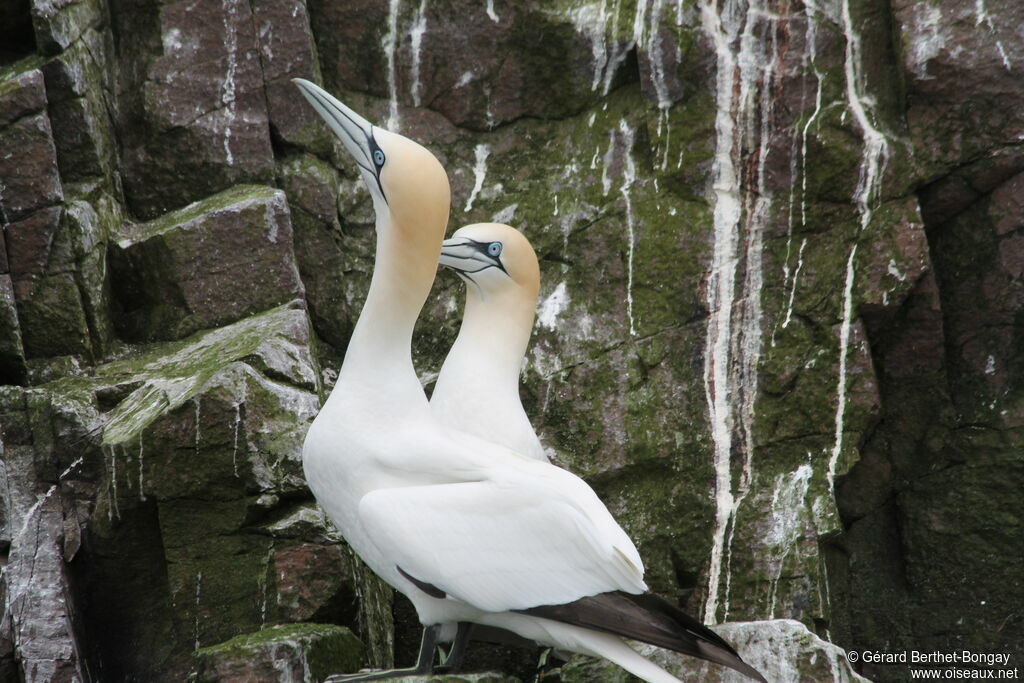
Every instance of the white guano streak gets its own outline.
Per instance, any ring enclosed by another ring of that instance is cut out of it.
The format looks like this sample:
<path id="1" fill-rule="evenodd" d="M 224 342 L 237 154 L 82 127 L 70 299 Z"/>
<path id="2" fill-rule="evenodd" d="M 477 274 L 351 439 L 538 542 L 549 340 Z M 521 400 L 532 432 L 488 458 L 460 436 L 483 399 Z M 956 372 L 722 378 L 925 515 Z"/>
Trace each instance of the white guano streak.
<path id="1" fill-rule="evenodd" d="M 659 109 L 664 111 L 671 105 L 666 80 L 663 47 L 663 42 L 659 31 L 664 0 L 653 0 L 649 16 L 646 45 L 651 71 L 651 77 L 655 90 Z"/>
<path id="2" fill-rule="evenodd" d="M 841 16 L 846 42 L 844 68 L 846 87 L 847 105 L 862 132 L 864 147 L 858 182 L 853 199 L 861 218 L 857 238 L 870 224 L 880 191 L 881 178 L 888 160 L 889 149 L 886 137 L 872 122 L 868 114 L 869 104 L 864 92 L 863 76 L 861 69 L 860 37 L 854 30 L 850 10 L 849 0 L 843 0 L 841 7 Z M 843 305 L 843 317 L 840 335 L 839 370 L 837 385 L 837 404 L 835 418 L 835 441 L 829 461 L 827 476 L 830 487 L 834 491 L 834 477 L 842 450 L 847 387 L 847 357 L 851 324 L 853 313 L 853 290 L 857 245 L 855 241 L 848 258 Z"/>
<path id="3" fill-rule="evenodd" d="M 804 69 L 813 68 L 817 81 L 814 110 L 801 130 L 801 144 L 799 158 L 801 179 L 800 188 L 800 218 L 801 232 L 806 229 L 807 215 L 806 206 L 807 184 L 807 171 L 806 167 L 808 134 L 811 127 L 817 120 L 822 110 L 823 81 L 824 77 L 815 64 L 816 28 L 813 5 L 807 5 L 807 25 L 805 42 L 809 51 L 804 61 Z M 797 265 L 790 278 L 789 258 L 792 235 L 792 215 L 790 216 L 789 231 L 787 237 L 786 260 L 784 267 L 784 281 L 791 283 L 786 315 L 782 327 L 786 329 L 791 321 L 796 290 L 799 276 L 803 263 L 803 255 L 808 239 L 804 238 L 799 249 Z M 792 194 L 791 190 L 790 209 L 792 214 Z"/>
<path id="4" fill-rule="evenodd" d="M 62 480 L 83 463 L 84 457 L 79 457 L 64 470 L 46 492 L 38 496 L 22 517 L 22 523 L 18 532 L 11 537 L 7 562 L 0 569 L 0 579 L 7 585 L 3 602 L 3 612 L 0 616 L 0 624 L 8 624 L 9 617 L 20 623 L 25 615 L 26 606 L 22 601 L 26 594 L 35 594 L 40 595 L 48 590 L 46 586 L 37 585 L 38 581 L 33 582 L 33 575 L 44 541 L 40 536 L 43 515 L 42 506 L 59 490 Z M 10 497 L 7 502 L 16 507 L 21 508 L 14 499 L 22 496 L 16 495 Z M 29 613 L 28 622 L 33 621 L 33 616 Z M 19 511 L 11 509 L 12 517 Z M 3 458 L 3 450 L 0 446 L 0 458 Z M 16 628 L 25 634 L 23 627 Z M 34 534 L 29 535 L 29 530 L 35 530 Z"/>
<path id="5" fill-rule="evenodd" d="M 564 281 L 559 283 L 555 290 L 538 305 L 537 310 L 536 317 L 538 325 L 550 330 L 557 329 L 559 316 L 566 310 L 570 302 L 570 298 Z"/>
<path id="6" fill-rule="evenodd" d="M 603 73 L 608 60 L 608 55 L 606 39 L 606 28 L 608 19 L 607 0 L 601 0 L 599 5 L 585 5 L 570 11 L 567 16 L 574 24 L 577 31 L 590 39 L 593 62 L 593 73 L 591 89 L 596 90 L 603 81 Z"/>
<path id="7" fill-rule="evenodd" d="M 79 457 L 68 466 L 57 478 L 57 483 L 51 485 L 45 493 L 39 496 L 25 514 L 19 532 L 12 537 L 10 544 L 13 547 L 25 536 L 33 517 L 45 501 L 51 497 L 57 490 L 60 484 L 69 474 L 83 463 L 85 457 Z"/>
<path id="8" fill-rule="evenodd" d="M 660 167 L 663 171 L 667 169 L 671 138 L 671 128 L 669 116 L 669 110 L 667 106 L 666 108 L 660 110 L 658 131 L 660 136 L 663 124 L 665 131 L 662 154 L 662 159 Z"/>
<path id="9" fill-rule="evenodd" d="M 463 211 L 470 211 L 477 196 L 483 186 L 486 175 L 487 168 L 486 164 L 490 151 L 489 145 L 483 143 L 476 145 L 475 152 L 475 164 L 473 169 L 474 175 L 474 185 L 468 198 Z"/>
<path id="10" fill-rule="evenodd" d="M 568 10 L 566 16 L 574 25 L 577 31 L 588 38 L 591 44 L 593 73 L 592 90 L 601 90 L 602 96 L 609 93 L 617 71 L 635 47 L 646 52 L 650 78 L 656 94 L 659 108 L 664 109 L 670 105 L 667 86 L 663 42 L 659 31 L 666 0 L 637 0 L 633 11 L 632 30 L 628 40 L 621 39 L 623 32 L 620 28 L 623 0 L 601 0 Z M 677 26 L 682 24 L 682 1 L 678 0 L 675 19 Z"/>
<path id="11" fill-rule="evenodd" d="M 762 315 L 760 294 L 763 288 L 762 252 L 764 230 L 768 222 L 771 196 L 765 184 L 766 170 L 774 113 L 773 87 L 774 71 L 779 59 L 777 22 L 785 18 L 768 12 L 759 4 L 749 8 L 739 56 L 741 73 L 740 112 L 745 123 L 744 138 L 753 139 L 755 125 L 758 144 L 756 190 L 751 198 L 751 188 L 745 188 L 747 198 L 746 243 L 742 317 L 733 342 L 740 362 L 732 364 L 739 374 L 732 382 L 737 391 L 730 391 L 740 414 L 739 428 L 743 443 L 743 462 L 738 491 L 731 514 L 732 520 L 726 545 L 726 584 L 723 619 L 729 619 L 732 548 L 739 508 L 750 489 L 753 476 L 753 426 L 761 345 L 761 325 Z M 766 53 L 764 40 L 754 32 L 758 18 L 770 21 L 771 30 Z"/>
<path id="12" fill-rule="evenodd" d="M 499 23 L 500 19 L 496 13 L 494 7 L 494 0 L 487 0 L 486 12 L 489 18 L 495 23 Z"/>
<path id="13" fill-rule="evenodd" d="M 626 293 L 627 317 L 629 324 L 629 332 L 633 337 L 637 334 L 633 312 L 633 276 L 635 237 L 635 220 L 631 198 L 631 189 L 636 179 L 636 167 L 632 154 L 635 136 L 635 132 L 623 118 L 618 126 L 625 143 L 623 181 L 620 190 L 625 202 L 627 219 L 627 289 Z"/>
<path id="14" fill-rule="evenodd" d="M 631 46 L 619 47 L 614 39 L 609 42 L 606 38 L 604 42 L 607 50 L 604 55 L 601 77 L 603 95 L 607 95 L 610 91 L 612 82 L 617 69 L 624 60 Z M 617 36 L 619 31 L 620 8 L 621 0 L 613 0 L 611 14 L 603 13 L 601 17 L 601 34 L 607 36 L 609 24 L 607 20 L 611 19 L 611 36 Z"/>
<path id="15" fill-rule="evenodd" d="M 388 70 L 389 114 L 385 126 L 389 130 L 393 132 L 399 132 L 400 120 L 398 106 L 397 81 L 397 55 L 398 33 L 398 20 L 401 0 L 389 0 L 388 30 L 382 39 L 381 45 L 386 57 Z"/>
<path id="16" fill-rule="evenodd" d="M 414 22 L 410 30 L 411 50 L 412 54 L 411 71 L 411 93 L 414 105 L 418 107 L 421 105 L 421 61 L 423 36 L 425 35 L 427 26 L 426 13 L 427 0 L 421 0 Z"/>
<path id="17" fill-rule="evenodd" d="M 770 507 L 770 525 L 765 536 L 766 545 L 770 548 L 766 558 L 770 567 L 774 565 L 774 576 L 770 579 L 769 590 L 769 619 L 775 619 L 778 586 L 786 560 L 802 534 L 802 519 L 806 509 L 806 498 L 813 473 L 813 468 L 809 463 L 805 463 L 789 474 L 779 474 L 775 479 Z"/>
<path id="18" fill-rule="evenodd" d="M 815 123 L 821 111 L 823 84 L 823 75 L 816 70 L 815 72 L 818 80 L 817 84 L 817 88 L 815 109 L 812 115 L 808 120 L 802 131 L 801 156 L 803 166 L 801 178 L 801 227 L 806 229 L 806 222 L 807 218 L 806 209 L 807 179 L 806 167 L 807 149 L 807 138 L 809 130 L 812 124 Z M 813 23 L 813 18 L 809 19 Z"/>
<path id="19" fill-rule="evenodd" d="M 799 275 L 803 265 L 803 256 L 807 243 L 807 238 L 803 238 L 798 253 L 798 258 L 797 265 L 793 273 L 786 315 L 782 327 L 786 329 L 791 321 L 795 296 Z"/>
<path id="20" fill-rule="evenodd" d="M 260 609 L 261 615 L 261 622 L 260 629 L 263 630 L 266 626 L 266 619 L 267 613 L 269 584 L 268 575 L 271 571 L 270 566 L 273 560 L 274 552 L 274 541 L 272 536 L 268 550 L 264 560 L 263 572 L 258 579 L 258 588 L 261 595 L 261 605 Z M 280 594 L 278 593 L 278 601 L 280 601 Z"/>
<path id="21" fill-rule="evenodd" d="M 986 8 L 985 0 L 976 0 L 975 10 L 976 16 L 975 26 L 979 25 L 983 23 L 987 25 L 991 33 L 996 33 L 996 28 Z M 1001 40 L 996 39 L 995 43 L 1003 64 L 1007 71 L 1011 71 L 1012 67 L 1004 46 Z"/>
<path id="22" fill-rule="evenodd" d="M 729 0 L 720 14 L 717 2 L 701 5 L 702 23 L 715 48 L 717 59 L 716 103 L 716 150 L 713 167 L 715 200 L 714 217 L 714 247 L 708 283 L 709 318 L 706 339 L 704 379 L 712 431 L 716 477 L 716 516 L 704 617 L 706 623 L 716 622 L 721 594 L 726 619 L 729 607 L 729 558 L 738 509 L 751 485 L 752 467 L 754 400 L 757 394 L 757 367 L 761 346 L 762 235 L 771 201 L 763 182 L 771 122 L 771 84 L 776 60 L 774 30 L 770 42 L 752 33 L 759 21 L 776 21 L 755 4 L 747 8 L 745 18 Z M 757 187 L 742 188 L 736 164 L 741 150 L 741 134 L 744 140 L 758 140 Z M 740 437 L 743 465 L 735 495 L 733 491 L 731 461 L 735 437 Z M 739 298 L 736 281 L 741 233 L 745 236 L 745 273 Z M 738 53 L 734 52 L 735 38 L 740 37 Z M 763 54 L 767 42 L 771 50 Z"/>
<path id="23" fill-rule="evenodd" d="M 602 159 L 603 164 L 602 175 L 602 191 L 604 196 L 607 196 L 611 189 L 612 185 L 612 181 L 610 173 L 610 168 L 611 164 L 614 159 L 617 132 L 614 128 L 609 131 L 609 143 L 608 148 Z"/>
<path id="24" fill-rule="evenodd" d="M 638 0 L 635 8 L 633 26 L 633 34 L 632 39 L 633 45 L 642 46 L 644 42 L 645 19 L 647 6 L 649 0 Z"/>
<path id="25" fill-rule="evenodd" d="M 232 127 L 236 114 L 236 91 L 235 76 L 237 68 L 237 32 L 233 21 L 234 7 L 232 0 L 224 0 L 224 17 L 225 41 L 227 52 L 227 68 L 221 98 L 221 102 L 226 108 L 227 121 L 225 127 L 225 134 L 223 146 L 228 166 L 232 166 L 234 162 L 230 144 L 232 133 Z"/>
<path id="26" fill-rule="evenodd" d="M 277 220 L 277 210 L 281 210 L 283 214 L 288 208 L 279 205 L 279 195 L 265 205 L 265 222 L 268 227 L 267 234 L 267 241 L 273 244 L 277 243 L 280 227 Z"/>
<path id="27" fill-rule="evenodd" d="M 716 519 L 709 572 L 708 590 L 704 618 L 706 623 L 715 623 L 725 536 L 733 504 L 730 464 L 732 441 L 732 420 L 728 392 L 729 331 L 731 327 L 732 303 L 735 282 L 737 226 L 741 215 L 739 196 L 732 156 L 734 129 L 732 114 L 732 74 L 735 69 L 735 61 L 721 23 L 716 4 L 701 4 L 702 22 L 715 48 L 717 63 L 716 104 L 716 149 L 713 166 L 715 200 L 714 217 L 714 248 L 708 286 L 709 319 L 706 337 L 704 381 L 712 430 L 716 479 Z"/>
<path id="28" fill-rule="evenodd" d="M 646 46 L 650 68 L 651 79 L 654 86 L 659 110 L 658 137 L 662 146 L 662 159 L 660 167 L 662 171 L 667 168 L 670 143 L 670 134 L 669 109 L 672 103 L 668 93 L 665 72 L 663 41 L 659 30 L 660 26 L 664 0 L 654 0 L 650 11 Z"/>
<path id="29" fill-rule="evenodd" d="M 863 91 L 863 74 L 861 73 L 860 38 L 853 28 L 849 4 L 850 0 L 843 0 L 841 9 L 842 21 L 846 41 L 844 67 L 846 86 L 847 104 L 862 132 L 864 143 L 864 150 L 859 172 L 858 184 L 854 195 L 854 199 L 861 217 L 861 230 L 867 227 L 871 220 L 873 212 L 872 205 L 877 197 L 880 186 L 880 178 L 888 158 L 888 145 L 885 135 L 872 123 L 867 110 L 869 105 Z"/>
<path id="30" fill-rule="evenodd" d="M 843 317 L 840 336 L 839 367 L 839 378 L 837 390 L 837 404 L 835 422 L 835 437 L 834 446 L 828 464 L 827 477 L 830 489 L 834 491 L 834 482 L 838 461 L 842 451 L 847 384 L 847 360 L 852 314 L 852 297 L 855 273 L 854 262 L 858 245 L 854 244 L 849 255 L 847 266 L 844 296 Z"/>

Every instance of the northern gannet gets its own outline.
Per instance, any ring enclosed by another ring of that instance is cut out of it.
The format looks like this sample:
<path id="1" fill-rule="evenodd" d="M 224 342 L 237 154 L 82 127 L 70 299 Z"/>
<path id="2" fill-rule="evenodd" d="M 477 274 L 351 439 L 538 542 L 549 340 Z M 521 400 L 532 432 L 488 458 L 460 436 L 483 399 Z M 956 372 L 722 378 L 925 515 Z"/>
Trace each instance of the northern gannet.
<path id="1" fill-rule="evenodd" d="M 646 590 L 641 559 L 634 545 L 587 484 L 570 473 L 441 424 L 432 413 L 411 361 L 411 339 L 415 321 L 433 282 L 450 205 L 450 190 L 444 169 L 429 151 L 409 139 L 376 127 L 311 82 L 294 79 L 304 96 L 337 134 L 355 160 L 374 200 L 377 241 L 375 267 L 366 301 L 354 329 L 335 386 L 307 434 L 303 449 L 303 472 L 316 499 L 356 553 L 380 577 L 411 600 L 426 631 L 418 665 L 412 670 L 356 675 L 341 680 L 366 680 L 431 671 L 433 647 L 442 627 L 475 623 L 501 628 L 546 645 L 608 659 L 647 681 L 659 683 L 678 680 L 628 646 L 622 637 L 634 638 L 723 664 L 763 681 L 721 637 Z"/>
<path id="2" fill-rule="evenodd" d="M 441 368 L 430 401 L 434 413 L 445 426 L 469 433 L 545 463 L 548 458 L 522 406 L 519 394 L 519 376 L 532 329 L 540 281 L 539 266 L 535 252 L 526 237 L 510 226 L 493 222 L 463 226 L 442 244 L 440 263 L 458 274 L 466 284 L 465 310 L 459 333 Z"/>

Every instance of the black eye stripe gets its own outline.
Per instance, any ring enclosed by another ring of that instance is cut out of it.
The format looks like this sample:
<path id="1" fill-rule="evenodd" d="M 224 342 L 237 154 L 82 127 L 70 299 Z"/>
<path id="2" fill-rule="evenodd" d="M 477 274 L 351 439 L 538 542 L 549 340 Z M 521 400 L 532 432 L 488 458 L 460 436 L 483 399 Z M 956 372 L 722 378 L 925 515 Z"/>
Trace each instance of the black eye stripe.
<path id="1" fill-rule="evenodd" d="M 502 243 L 498 241 L 482 242 L 466 237 L 462 237 L 465 241 L 458 246 L 470 246 L 482 255 L 485 261 L 485 265 L 469 272 L 480 272 L 494 266 L 511 278 L 510 275 L 499 257 L 503 249 Z M 491 253 L 490 249 L 495 245 L 499 246 L 497 254 Z"/>
<path id="2" fill-rule="evenodd" d="M 374 136 L 370 135 L 368 138 L 368 145 L 370 149 L 370 153 L 371 159 L 378 169 L 383 166 L 386 160 L 386 156 L 377 143 Z"/>
<path id="3" fill-rule="evenodd" d="M 387 197 L 380 179 L 380 172 L 386 160 L 385 155 L 377 143 L 371 126 L 370 132 L 367 136 L 367 145 L 370 150 L 370 158 L 374 166 L 373 170 L 364 166 L 370 173 L 374 175 L 378 187 L 385 202 L 387 202 Z"/>

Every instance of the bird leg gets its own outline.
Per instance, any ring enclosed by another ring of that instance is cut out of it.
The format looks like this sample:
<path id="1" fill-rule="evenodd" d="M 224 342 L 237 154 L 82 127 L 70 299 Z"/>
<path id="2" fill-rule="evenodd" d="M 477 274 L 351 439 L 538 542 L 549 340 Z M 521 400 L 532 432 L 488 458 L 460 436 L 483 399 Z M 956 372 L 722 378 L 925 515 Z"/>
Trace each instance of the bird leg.
<path id="1" fill-rule="evenodd" d="M 440 666 L 434 667 L 433 674 L 455 674 L 461 671 L 468 644 L 473 641 L 495 644 L 518 648 L 534 649 L 538 647 L 537 643 L 500 628 L 465 622 L 459 622 L 456 634 L 451 647 L 446 654 L 442 651 L 442 660 Z"/>
<path id="2" fill-rule="evenodd" d="M 411 668 L 360 672 L 362 673 L 333 675 L 325 679 L 325 683 L 346 683 L 356 681 L 363 681 L 380 680 L 405 676 L 420 675 L 427 675 L 432 673 L 433 669 L 434 651 L 437 643 L 440 627 L 439 625 L 433 625 L 424 628 L 421 644 L 416 666 Z M 462 632 L 462 624 L 460 623 L 458 632 Z"/>
<path id="3" fill-rule="evenodd" d="M 457 673 L 461 669 L 464 659 L 467 645 L 470 639 L 470 634 L 474 627 L 474 625 L 467 622 L 458 622 L 457 631 L 451 646 L 447 653 L 442 653 L 442 661 L 440 665 L 434 668 L 433 672 L 438 674 L 449 673 Z"/>

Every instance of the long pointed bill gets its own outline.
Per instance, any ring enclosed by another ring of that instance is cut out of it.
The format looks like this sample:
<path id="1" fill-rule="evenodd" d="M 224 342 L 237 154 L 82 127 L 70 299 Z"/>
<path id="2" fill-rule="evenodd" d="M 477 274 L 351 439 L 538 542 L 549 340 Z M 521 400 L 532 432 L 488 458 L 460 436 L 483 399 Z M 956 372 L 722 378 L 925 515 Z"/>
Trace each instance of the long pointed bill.
<path id="1" fill-rule="evenodd" d="M 385 198 L 373 158 L 373 152 L 376 147 L 372 124 L 317 85 L 301 78 L 291 79 L 306 99 L 342 142 L 357 164 L 371 192 L 380 193 L 381 199 Z"/>
<path id="2" fill-rule="evenodd" d="M 461 237 L 454 237 L 443 242 L 440 257 L 440 265 L 451 269 L 460 275 L 476 273 L 491 267 L 496 267 L 503 272 L 508 273 L 501 262 L 487 253 L 487 244 Z"/>

